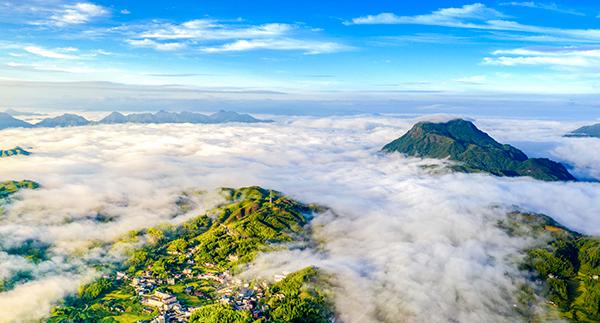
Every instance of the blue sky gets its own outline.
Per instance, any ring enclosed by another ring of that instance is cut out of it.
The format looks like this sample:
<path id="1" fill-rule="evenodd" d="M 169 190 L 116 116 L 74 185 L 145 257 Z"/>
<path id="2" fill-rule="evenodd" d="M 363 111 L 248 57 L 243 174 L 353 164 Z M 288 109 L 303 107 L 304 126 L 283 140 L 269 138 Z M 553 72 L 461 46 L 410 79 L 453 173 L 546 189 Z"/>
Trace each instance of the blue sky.
<path id="1" fill-rule="evenodd" d="M 600 6 L 592 1 L 563 2 L 527 1 L 497 1 L 475 2 L 451 1 L 423 1 L 418 4 L 406 1 L 276 1 L 95 1 L 91 2 L 58 0 L 30 1 L 0 1 L 0 79 L 4 88 L 21 82 L 70 83 L 101 82 L 145 86 L 180 86 L 202 89 L 234 89 L 255 94 L 291 93 L 297 97 L 317 96 L 322 97 L 360 93 L 380 97 L 397 93 L 481 93 L 596 94 L 599 88 L 600 62 Z"/>

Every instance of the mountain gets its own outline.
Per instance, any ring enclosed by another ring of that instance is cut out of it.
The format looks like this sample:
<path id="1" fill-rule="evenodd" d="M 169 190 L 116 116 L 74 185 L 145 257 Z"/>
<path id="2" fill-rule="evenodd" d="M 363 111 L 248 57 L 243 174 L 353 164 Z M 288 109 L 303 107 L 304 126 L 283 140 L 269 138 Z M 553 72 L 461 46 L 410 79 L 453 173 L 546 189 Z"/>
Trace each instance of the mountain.
<path id="1" fill-rule="evenodd" d="M 7 157 L 17 155 L 26 155 L 24 156 L 30 155 L 30 152 L 27 151 L 19 147 L 15 147 L 15 148 L 7 150 L 0 150 L 0 158 L 5 157 Z"/>
<path id="2" fill-rule="evenodd" d="M 47 118 L 34 125 L 37 127 L 48 127 L 50 128 L 59 127 L 84 126 L 90 124 L 88 120 L 80 116 L 73 114 L 64 114 L 57 117 L 51 118 Z"/>
<path id="3" fill-rule="evenodd" d="M 9 114 L 0 112 L 0 131 L 1 129 L 12 128 L 29 128 L 33 127 L 32 125 L 24 121 L 15 118 Z"/>
<path id="4" fill-rule="evenodd" d="M 128 118 L 124 115 L 118 112 L 112 112 L 112 113 L 100 120 L 98 123 L 105 124 L 117 124 L 126 123 L 128 122 Z"/>
<path id="5" fill-rule="evenodd" d="M 527 176 L 546 181 L 571 181 L 576 180 L 566 169 L 562 164 L 543 158 L 529 158 L 520 150 L 512 146 L 499 143 L 476 127 L 473 123 L 460 119 L 442 123 L 422 122 L 418 123 L 404 135 L 383 147 L 383 152 L 398 152 L 412 156 L 442 159 L 446 158 L 462 163 L 454 167 L 455 170 L 466 172 L 487 172 L 499 176 Z"/>
<path id="6" fill-rule="evenodd" d="M 209 123 L 217 123 L 236 122 L 251 123 L 262 122 L 247 114 L 239 114 L 232 111 L 227 111 L 221 110 L 218 112 L 208 116 Z"/>
<path id="7" fill-rule="evenodd" d="M 47 118 L 34 125 L 15 118 L 7 113 L 0 113 L 0 129 L 22 127 L 26 128 L 37 127 L 50 127 L 48 128 L 60 127 L 83 126 L 93 124 L 117 124 L 130 123 L 153 124 L 180 123 L 205 124 L 217 124 L 234 122 L 247 123 L 251 123 L 272 122 L 272 120 L 263 120 L 257 119 L 247 114 L 241 114 L 231 111 L 222 111 L 209 115 L 184 111 L 179 113 L 165 111 L 161 111 L 154 113 L 138 113 L 126 115 L 118 112 L 113 112 L 97 122 L 91 122 L 83 117 L 73 114 L 64 114 L 60 116 L 52 118 Z"/>
<path id="8" fill-rule="evenodd" d="M 593 137 L 600 138 L 600 123 L 588 126 L 581 127 L 565 135 L 567 137 Z"/>
<path id="9" fill-rule="evenodd" d="M 176 123 L 211 124 L 227 123 L 232 122 L 253 123 L 266 122 L 270 122 L 270 120 L 259 120 L 247 114 L 241 114 L 231 111 L 221 111 L 207 116 L 203 114 L 184 111 L 179 113 L 164 111 L 162 110 L 153 114 L 151 113 L 139 113 L 124 115 L 118 112 L 114 112 L 101 120 L 97 123 L 104 124 L 131 123 L 153 124 Z"/>

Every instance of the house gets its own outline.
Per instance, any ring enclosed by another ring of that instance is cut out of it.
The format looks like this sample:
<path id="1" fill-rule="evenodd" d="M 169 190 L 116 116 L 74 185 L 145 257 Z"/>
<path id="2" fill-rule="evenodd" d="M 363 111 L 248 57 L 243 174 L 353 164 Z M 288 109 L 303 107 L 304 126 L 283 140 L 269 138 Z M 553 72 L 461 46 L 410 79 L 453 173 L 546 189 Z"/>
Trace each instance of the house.
<path id="1" fill-rule="evenodd" d="M 164 310 L 171 310 L 174 306 L 179 305 L 176 297 L 167 293 L 164 293 L 156 290 L 153 294 L 145 296 L 142 300 L 142 304 L 158 308 Z"/>

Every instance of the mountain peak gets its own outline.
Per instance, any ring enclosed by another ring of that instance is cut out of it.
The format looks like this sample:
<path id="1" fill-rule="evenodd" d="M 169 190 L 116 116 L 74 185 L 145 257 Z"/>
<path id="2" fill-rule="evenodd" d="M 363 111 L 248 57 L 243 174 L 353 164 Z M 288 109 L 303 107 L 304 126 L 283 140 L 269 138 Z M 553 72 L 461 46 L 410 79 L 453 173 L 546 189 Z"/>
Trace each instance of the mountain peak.
<path id="1" fill-rule="evenodd" d="M 499 176 L 528 176 L 545 181 L 576 180 L 562 164 L 543 158 L 529 158 L 520 150 L 512 146 L 499 143 L 486 133 L 478 129 L 472 122 L 461 119 L 457 119 L 446 122 L 437 123 L 431 122 L 420 122 L 414 125 L 406 134 L 383 147 L 383 152 L 399 152 L 411 156 L 443 159 L 447 158 L 461 163 L 454 169 L 465 172 L 487 172 Z"/>

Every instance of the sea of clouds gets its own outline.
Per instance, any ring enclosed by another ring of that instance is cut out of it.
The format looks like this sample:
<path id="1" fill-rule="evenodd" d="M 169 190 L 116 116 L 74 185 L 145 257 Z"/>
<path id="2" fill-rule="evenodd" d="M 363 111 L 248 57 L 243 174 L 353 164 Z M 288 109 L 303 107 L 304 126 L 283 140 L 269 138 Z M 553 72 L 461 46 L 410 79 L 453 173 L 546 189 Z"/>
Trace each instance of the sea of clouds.
<path id="1" fill-rule="evenodd" d="M 398 116 L 282 117 L 272 124 L 178 125 L 106 125 L 52 129 L 8 129 L 0 132 L 0 148 L 25 147 L 34 154 L 0 160 L 0 181 L 30 179 L 41 183 L 42 189 L 19 193 L 0 219 L 0 246 L 7 248 L 31 239 L 50 244 L 50 259 L 36 264 L 0 250 L 0 280 L 24 270 L 31 274 L 32 280 L 0 295 L 0 321 L 29 320 L 45 316 L 54 303 L 76 290 L 79 284 L 98 275 L 87 265 L 91 261 L 117 262 L 122 256 L 118 250 L 99 247 L 123 236 L 129 231 L 165 223 L 179 223 L 218 204 L 220 200 L 211 195 L 194 201 L 195 209 L 180 215 L 175 203 L 184 191 L 256 185 L 279 190 L 297 199 L 329 206 L 332 211 L 317 215 L 313 222 L 315 239 L 323 243 L 321 250 L 289 250 L 261 255 L 250 267 L 247 274 L 268 276 L 314 264 L 335 275 L 335 303 L 343 322 L 514 322 L 520 319 L 515 310 L 515 293 L 526 280 L 515 264 L 522 249 L 535 242 L 525 238 L 510 238 L 495 225 L 511 209 L 542 212 L 573 229 L 590 234 L 600 234 L 600 184 L 595 182 L 549 183 L 526 178 L 502 178 L 481 174 L 449 173 L 422 166 L 443 165 L 441 161 L 406 158 L 399 154 L 385 155 L 378 152 L 384 144 L 400 136 L 419 120 L 446 120 L 449 116 L 425 116 L 417 119 Z M 600 179 L 600 139 L 565 138 L 561 135 L 583 124 L 575 122 L 476 118 L 476 124 L 498 140 L 516 145 L 532 156 L 553 158 L 567 163 L 580 178 Z M 96 220 L 99 215 L 112 221 L 101 223 Z"/>

